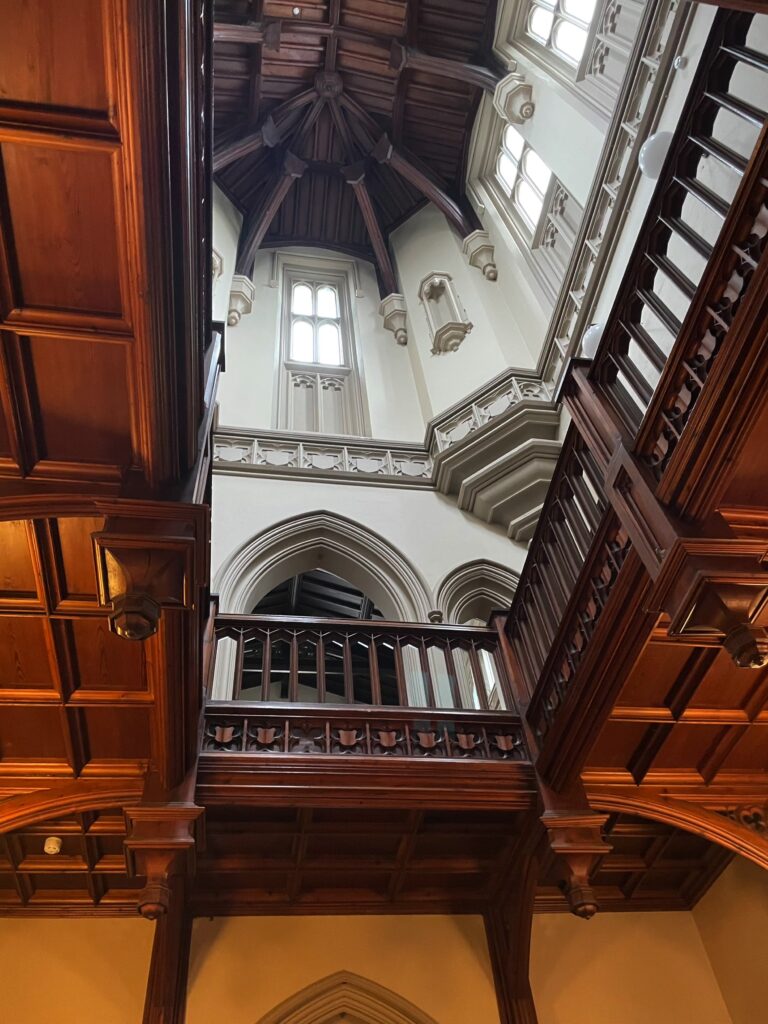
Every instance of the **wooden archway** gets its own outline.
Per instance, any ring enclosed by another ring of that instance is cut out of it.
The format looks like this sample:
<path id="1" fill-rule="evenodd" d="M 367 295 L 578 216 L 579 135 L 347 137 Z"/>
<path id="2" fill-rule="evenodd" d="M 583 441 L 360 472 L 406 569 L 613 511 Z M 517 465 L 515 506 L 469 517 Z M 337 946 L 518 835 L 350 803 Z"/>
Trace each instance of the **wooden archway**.
<path id="1" fill-rule="evenodd" d="M 276 1007 L 257 1024 L 327 1024 L 335 1019 L 334 1015 L 344 1014 L 350 1024 L 429 1024 L 436 1024 L 435 1020 L 392 991 L 358 975 L 345 971 L 340 971 L 308 986 Z"/>
<path id="2" fill-rule="evenodd" d="M 589 804 L 596 810 L 636 815 L 677 827 L 707 839 L 753 861 L 768 871 L 768 837 L 742 823 L 748 815 L 743 813 L 751 808 L 733 805 L 732 815 L 717 812 L 682 800 L 671 798 L 596 792 L 588 791 Z M 766 808 L 753 808 L 764 814 Z"/>
<path id="3" fill-rule="evenodd" d="M 55 788 L 37 790 L 29 793 L 16 795 L 0 800 L 0 834 L 71 814 L 104 809 L 110 807 L 122 807 L 140 801 L 144 783 L 144 779 L 72 781 Z"/>

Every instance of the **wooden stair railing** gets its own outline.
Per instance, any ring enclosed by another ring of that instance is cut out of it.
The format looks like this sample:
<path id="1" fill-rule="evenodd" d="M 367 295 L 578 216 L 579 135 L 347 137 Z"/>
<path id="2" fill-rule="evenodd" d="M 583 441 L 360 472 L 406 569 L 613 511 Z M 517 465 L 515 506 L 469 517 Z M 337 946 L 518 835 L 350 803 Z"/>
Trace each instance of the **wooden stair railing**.
<path id="1" fill-rule="evenodd" d="M 717 400 L 707 387 L 715 377 L 724 388 L 724 367 L 740 381 L 752 371 L 763 382 L 759 346 L 752 339 L 768 277 L 766 242 L 768 179 L 768 137 L 765 112 L 745 98 L 745 70 L 759 77 L 768 96 L 768 56 L 755 51 L 748 37 L 753 15 L 719 10 L 660 179 L 594 360 L 574 360 L 561 392 L 573 419 L 506 625 L 519 701 L 539 746 L 538 769 L 556 787 L 576 777 L 604 716 L 662 611 L 668 612 L 676 628 L 689 614 L 676 585 L 702 553 L 701 542 L 687 543 L 692 524 L 681 525 L 681 508 L 666 503 L 674 492 L 667 479 L 674 472 L 677 488 L 713 490 L 701 457 L 704 413 L 714 422 Z M 741 631 L 732 652 L 741 664 L 755 664 L 762 648 Z M 726 615 L 723 624 L 705 623 L 710 641 L 738 625 Z M 740 131 L 742 153 L 733 148 L 734 129 Z M 590 649 L 599 631 L 600 658 Z M 740 542 L 742 563 L 752 556 Z M 695 480 L 685 468 L 693 463 L 698 467 Z M 738 393 L 727 400 L 735 415 Z M 731 137 L 724 132 L 722 118 L 728 118 Z M 721 414 L 718 429 L 728 432 Z"/>

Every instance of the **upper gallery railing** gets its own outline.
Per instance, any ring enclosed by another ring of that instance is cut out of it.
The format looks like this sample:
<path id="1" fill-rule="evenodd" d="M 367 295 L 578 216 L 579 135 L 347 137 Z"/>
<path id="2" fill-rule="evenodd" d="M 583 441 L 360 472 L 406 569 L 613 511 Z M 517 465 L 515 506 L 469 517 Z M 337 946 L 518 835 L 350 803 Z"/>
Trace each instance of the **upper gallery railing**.
<path id="1" fill-rule="evenodd" d="M 768 98 L 768 56 L 758 51 L 752 14 L 722 10 L 718 13 L 639 237 L 588 376 L 589 384 L 607 405 L 614 423 L 613 431 L 661 479 L 718 356 L 728 344 L 728 330 L 738 312 L 768 239 L 768 153 L 765 112 L 755 104 Z M 583 438 L 574 425 L 570 426 L 508 620 L 507 630 L 530 702 L 527 716 L 540 741 L 546 736 L 572 682 L 632 545 L 602 487 L 609 454 L 598 429 Z"/>
<path id="2" fill-rule="evenodd" d="M 317 619 L 221 615 L 216 618 L 217 657 L 232 665 L 231 687 L 227 687 L 233 700 L 270 703 L 370 705 L 388 708 L 449 709 L 492 711 L 511 709 L 509 684 L 499 649 L 498 631 L 484 628 L 338 619 Z M 223 649 L 231 644 L 232 659 Z"/>

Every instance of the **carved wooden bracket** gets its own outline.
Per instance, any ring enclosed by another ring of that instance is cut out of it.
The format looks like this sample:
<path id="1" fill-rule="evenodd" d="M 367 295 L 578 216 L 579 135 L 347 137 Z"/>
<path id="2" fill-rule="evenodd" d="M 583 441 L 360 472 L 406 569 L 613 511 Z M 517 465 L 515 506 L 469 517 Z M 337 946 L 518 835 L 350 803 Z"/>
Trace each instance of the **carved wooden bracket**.
<path id="1" fill-rule="evenodd" d="M 739 668 L 760 668 L 768 664 L 768 631 L 756 622 L 768 599 L 768 550 L 763 540 L 702 538 L 680 538 L 667 556 L 650 597 L 651 607 L 662 609 L 671 617 L 670 635 L 685 637 L 705 642 L 721 642 Z"/>
<path id="2" fill-rule="evenodd" d="M 551 849 L 560 856 L 567 873 L 560 883 L 572 912 L 577 916 L 588 919 L 600 909 L 590 882 L 590 877 L 602 857 L 610 851 L 611 847 L 603 838 L 602 829 L 609 815 L 595 813 L 588 809 L 580 810 L 546 810 L 540 818 L 547 830 Z"/>
<path id="3" fill-rule="evenodd" d="M 171 878 L 178 876 L 190 876 L 194 874 L 196 849 L 204 844 L 204 808 L 188 803 L 145 805 L 125 809 L 127 835 L 124 845 L 128 874 L 132 877 L 144 875 L 146 882 L 138 897 L 138 912 L 147 919 L 154 920 L 168 912 L 171 896 Z"/>
<path id="4" fill-rule="evenodd" d="M 189 523 L 149 520 L 145 521 L 112 519 L 108 521 L 105 530 L 93 535 L 100 603 L 112 609 L 109 619 L 110 629 L 120 637 L 143 641 L 157 631 L 161 608 L 166 606 L 189 609 L 194 605 L 193 564 L 196 544 Z"/>

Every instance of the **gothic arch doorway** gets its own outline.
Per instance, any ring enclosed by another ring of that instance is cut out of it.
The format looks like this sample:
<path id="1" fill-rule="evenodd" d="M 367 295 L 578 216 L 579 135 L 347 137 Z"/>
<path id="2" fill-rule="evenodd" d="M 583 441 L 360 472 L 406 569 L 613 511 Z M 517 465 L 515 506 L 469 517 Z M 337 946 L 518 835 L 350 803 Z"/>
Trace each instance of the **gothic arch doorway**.
<path id="1" fill-rule="evenodd" d="M 434 1019 L 409 1002 L 390 990 L 356 974 L 341 971 L 310 985 L 285 1001 L 259 1020 L 256 1024 L 438 1024 Z"/>

